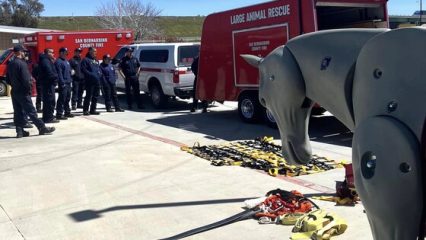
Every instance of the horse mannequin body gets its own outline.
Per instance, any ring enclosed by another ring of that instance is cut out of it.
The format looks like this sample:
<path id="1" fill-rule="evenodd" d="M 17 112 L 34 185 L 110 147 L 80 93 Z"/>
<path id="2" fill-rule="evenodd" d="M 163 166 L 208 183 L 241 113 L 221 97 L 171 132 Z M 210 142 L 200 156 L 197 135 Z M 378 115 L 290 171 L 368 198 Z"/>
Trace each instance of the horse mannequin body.
<path id="1" fill-rule="evenodd" d="M 398 30 L 378 29 L 347 29 L 322 31 L 303 35 L 291 40 L 285 45 L 276 49 L 263 59 L 249 55 L 242 55 L 250 64 L 259 68 L 260 78 L 259 101 L 272 112 L 279 128 L 282 141 L 283 154 L 288 162 L 295 164 L 307 163 L 311 156 L 311 147 L 309 142 L 308 129 L 310 113 L 313 103 L 317 102 L 354 132 L 352 161 L 354 170 L 356 187 L 363 202 L 370 224 L 374 239 L 387 240 L 415 239 L 423 235 L 424 217 L 424 165 L 426 160 L 425 143 L 426 95 L 426 28 L 407 28 Z"/>

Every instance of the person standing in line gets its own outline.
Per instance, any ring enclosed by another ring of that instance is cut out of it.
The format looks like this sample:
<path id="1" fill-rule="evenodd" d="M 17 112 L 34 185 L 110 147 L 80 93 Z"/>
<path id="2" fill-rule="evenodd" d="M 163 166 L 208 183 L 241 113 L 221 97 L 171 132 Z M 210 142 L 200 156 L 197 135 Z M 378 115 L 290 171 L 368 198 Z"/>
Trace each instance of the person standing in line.
<path id="1" fill-rule="evenodd" d="M 54 50 L 51 48 L 46 48 L 43 55 L 42 53 L 39 58 L 39 77 L 41 81 L 42 87 L 43 114 L 43 121 L 46 123 L 57 123 L 60 121 L 54 118 L 55 100 L 55 87 L 58 82 L 58 75 L 54 63 L 55 58 L 54 57 Z"/>
<path id="2" fill-rule="evenodd" d="M 25 122 L 23 126 L 24 130 L 26 128 L 33 128 L 34 126 L 29 122 L 29 118 L 25 111 L 23 110 L 22 110 L 23 111 L 22 113 L 24 117 Z M 15 55 L 10 58 L 9 59 L 6 63 L 7 66 L 11 62 L 15 59 Z M 12 84 L 8 79 L 6 76 L 6 82 L 8 85 L 12 85 Z M 28 62 L 26 60 L 26 58 L 24 58 L 27 63 L 28 64 Z M 31 81 L 31 85 L 32 87 L 32 83 Z M 7 67 L 6 69 L 7 72 Z"/>
<path id="3" fill-rule="evenodd" d="M 8 64 L 6 76 L 12 87 L 11 96 L 12 94 L 12 101 L 14 112 L 14 123 L 16 127 L 17 138 L 28 137 L 29 133 L 23 129 L 25 122 L 25 114 L 29 117 L 39 130 L 39 135 L 51 134 L 56 129 L 53 127 L 47 127 L 43 121 L 39 119 L 31 98 L 31 75 L 27 64 L 24 59 L 24 48 L 20 45 L 16 45 L 13 49 L 15 56 L 14 60 Z"/>
<path id="4" fill-rule="evenodd" d="M 194 79 L 193 90 L 193 100 L 192 107 L 190 111 L 193 112 L 198 108 L 198 100 L 196 97 L 196 89 L 198 78 L 198 72 L 199 60 L 199 56 L 195 57 L 193 62 L 191 65 L 191 69 L 195 77 Z M 202 106 L 203 108 L 202 112 L 205 113 L 207 112 L 207 108 L 208 104 L 207 101 L 203 100 L 202 102 Z"/>
<path id="5" fill-rule="evenodd" d="M 129 46 L 126 51 L 125 56 L 121 60 L 119 66 L 119 71 L 121 75 L 125 81 L 125 87 L 128 109 L 132 109 L 133 99 L 135 100 L 139 109 L 144 109 L 142 102 L 140 94 L 139 78 L 140 68 L 141 66 L 139 60 L 132 55 L 134 50 Z M 133 91 L 133 96 L 131 95 Z"/>
<path id="6" fill-rule="evenodd" d="M 102 93 L 105 100 L 105 103 L 107 112 L 113 112 L 112 107 L 111 109 L 112 104 L 110 103 L 114 103 L 115 112 L 124 112 L 124 110 L 120 108 L 120 107 L 117 95 L 116 86 L 117 75 L 113 65 L 111 63 L 111 58 L 110 54 L 107 54 L 103 56 L 103 61 L 100 65 L 100 66 L 102 73 Z"/>
<path id="7" fill-rule="evenodd" d="M 68 51 L 64 46 L 59 49 L 59 58 L 55 61 L 55 65 L 58 75 L 58 98 L 56 106 L 56 119 L 61 120 L 65 120 L 74 116 L 71 112 L 70 106 L 71 92 L 71 81 L 72 83 L 71 74 L 71 68 L 69 63 L 67 59 Z"/>
<path id="8" fill-rule="evenodd" d="M 83 108 L 82 101 L 83 101 L 84 83 L 84 76 L 82 72 L 81 71 L 81 52 L 82 52 L 81 48 L 76 48 L 74 51 L 74 56 L 69 60 L 72 70 L 72 80 L 73 78 L 72 85 L 72 110 L 76 110 L 78 108 Z"/>
<path id="9" fill-rule="evenodd" d="M 96 107 L 99 95 L 100 95 L 100 83 L 102 75 L 100 68 L 99 63 L 96 59 L 97 52 L 96 48 L 90 47 L 86 57 L 82 60 L 81 65 L 81 70 L 84 75 L 84 79 L 86 87 L 86 94 L 84 99 L 83 108 L 83 115 L 99 115 L 100 113 L 96 111 Z M 89 110 L 90 107 L 90 112 Z"/>

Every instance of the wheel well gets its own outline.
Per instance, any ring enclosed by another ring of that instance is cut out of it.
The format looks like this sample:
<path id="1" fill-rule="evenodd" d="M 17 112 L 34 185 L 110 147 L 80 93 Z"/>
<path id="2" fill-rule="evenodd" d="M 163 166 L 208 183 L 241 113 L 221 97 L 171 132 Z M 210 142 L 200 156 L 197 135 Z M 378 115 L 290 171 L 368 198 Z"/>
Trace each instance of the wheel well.
<path id="1" fill-rule="evenodd" d="M 254 96 L 258 96 L 258 91 L 256 90 L 245 90 L 243 91 L 239 94 L 238 99 L 240 101 L 242 97 L 246 96 L 250 96 L 250 95 Z"/>
<path id="2" fill-rule="evenodd" d="M 161 85 L 158 79 L 154 77 L 153 77 L 149 79 L 148 84 L 148 89 L 150 90 L 152 86 L 156 85 L 160 85 L 161 87 Z"/>

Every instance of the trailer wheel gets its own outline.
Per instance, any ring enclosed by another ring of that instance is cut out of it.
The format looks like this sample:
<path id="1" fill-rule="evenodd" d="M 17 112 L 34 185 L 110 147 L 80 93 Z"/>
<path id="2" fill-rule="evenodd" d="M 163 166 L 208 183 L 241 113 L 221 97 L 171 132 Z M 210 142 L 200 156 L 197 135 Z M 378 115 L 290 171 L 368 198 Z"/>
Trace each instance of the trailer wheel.
<path id="1" fill-rule="evenodd" d="M 7 94 L 7 86 L 5 82 L 4 81 L 0 81 L 0 96 L 6 96 Z"/>
<path id="2" fill-rule="evenodd" d="M 257 92 L 255 93 L 242 94 L 239 99 L 238 104 L 238 112 L 241 119 L 245 122 L 250 123 L 254 123 L 259 122 L 262 118 L 264 114 L 264 109 L 261 105 L 258 99 Z"/>
<path id="3" fill-rule="evenodd" d="M 157 109 L 164 108 L 167 104 L 168 97 L 165 95 L 164 94 L 160 85 L 161 84 L 155 83 L 150 86 L 150 94 L 153 106 Z"/>
<path id="4" fill-rule="evenodd" d="M 266 107 L 265 110 L 265 116 L 264 114 L 265 121 L 268 126 L 272 128 L 278 128 L 276 121 L 271 111 L 269 111 Z"/>

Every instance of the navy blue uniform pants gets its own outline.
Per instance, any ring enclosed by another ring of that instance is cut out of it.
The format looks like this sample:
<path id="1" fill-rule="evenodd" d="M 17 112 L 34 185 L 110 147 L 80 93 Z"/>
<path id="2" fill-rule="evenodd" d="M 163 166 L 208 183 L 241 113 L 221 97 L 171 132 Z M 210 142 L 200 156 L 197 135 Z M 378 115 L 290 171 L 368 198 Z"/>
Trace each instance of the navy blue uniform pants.
<path id="1" fill-rule="evenodd" d="M 62 116 L 64 113 L 65 111 L 65 115 L 72 113 L 71 112 L 70 106 L 71 92 L 71 83 L 67 83 L 58 87 L 58 97 L 56 107 L 56 116 Z"/>
<path id="2" fill-rule="evenodd" d="M 102 88 L 102 93 L 105 100 L 106 109 L 111 109 L 112 103 L 114 104 L 115 109 L 119 109 L 120 108 L 118 99 L 117 94 L 116 85 L 112 83 L 108 82 L 104 82 Z"/>
<path id="3" fill-rule="evenodd" d="M 37 115 L 37 113 L 32 101 L 31 96 L 28 95 L 12 93 L 12 101 L 14 112 L 14 123 L 16 127 L 16 132 L 22 131 L 23 126 L 27 123 L 25 114 L 26 115 L 30 118 L 31 121 L 35 124 L 38 129 L 45 127 L 45 126 L 44 122 L 39 119 Z"/>
<path id="4" fill-rule="evenodd" d="M 132 76 L 130 77 L 126 77 L 125 82 L 125 87 L 127 102 L 128 106 L 131 107 L 133 103 L 133 98 L 139 107 L 140 106 L 143 105 L 142 104 L 140 96 L 140 89 L 139 82 L 137 76 Z"/>
<path id="5" fill-rule="evenodd" d="M 72 101 L 72 106 L 78 106 L 82 105 L 83 100 L 84 84 L 84 80 L 73 80 L 72 85 L 72 98 L 71 103 Z"/>
<path id="6" fill-rule="evenodd" d="M 42 118 L 44 122 L 49 122 L 53 120 L 54 119 L 55 99 L 55 85 L 45 84 L 43 86 L 42 84 L 43 113 L 43 118 Z"/>
<path id="7" fill-rule="evenodd" d="M 85 99 L 84 97 L 83 111 L 87 112 L 89 109 L 90 106 L 90 112 L 95 112 L 97 103 L 100 93 L 100 82 L 90 80 L 85 82 L 86 92 Z"/>
<path id="8" fill-rule="evenodd" d="M 36 109 L 42 109 L 42 85 L 40 81 L 41 80 L 36 80 L 36 94 L 37 92 L 36 99 Z"/>
<path id="9" fill-rule="evenodd" d="M 196 97 L 196 91 L 197 81 L 197 77 L 195 77 L 193 87 L 193 102 L 192 107 L 193 109 L 197 109 L 198 107 L 198 102 L 199 102 L 197 98 Z M 208 105 L 207 101 L 203 100 L 202 103 L 203 110 L 204 109 L 206 109 Z"/>

